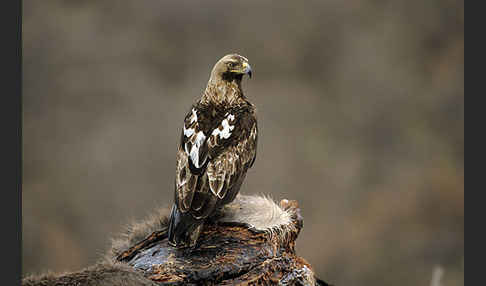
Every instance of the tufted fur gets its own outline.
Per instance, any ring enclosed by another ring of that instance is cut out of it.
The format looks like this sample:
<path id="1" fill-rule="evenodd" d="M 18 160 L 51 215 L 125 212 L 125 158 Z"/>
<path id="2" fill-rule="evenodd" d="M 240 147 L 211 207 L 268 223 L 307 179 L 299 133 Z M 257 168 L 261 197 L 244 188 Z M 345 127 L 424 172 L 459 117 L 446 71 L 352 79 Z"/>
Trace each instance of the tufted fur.
<path id="1" fill-rule="evenodd" d="M 132 223 L 126 227 L 125 231 L 116 237 L 112 239 L 112 246 L 104 258 L 108 261 L 114 261 L 114 257 L 115 257 L 120 253 L 136 243 L 142 240 L 154 232 L 159 231 L 167 231 L 168 227 L 168 218 L 170 213 L 170 209 L 166 207 L 157 209 L 145 219 L 141 221 Z"/>
<path id="2" fill-rule="evenodd" d="M 290 212 L 283 209 L 273 200 L 265 196 L 251 196 L 239 195 L 231 204 L 225 205 L 221 211 L 221 216 L 218 220 L 222 222 L 230 222 L 241 223 L 249 226 L 253 230 L 271 232 L 291 224 L 291 218 L 292 214 Z"/>
<path id="3" fill-rule="evenodd" d="M 154 282 L 144 277 L 142 273 L 138 272 L 132 268 L 122 263 L 101 263 L 76 272 L 57 274 L 51 273 L 43 274 L 38 276 L 32 275 L 25 278 L 21 281 L 23 286 L 70 286 L 74 285 L 93 286 L 154 286 L 159 285 Z"/>
<path id="4" fill-rule="evenodd" d="M 286 233 L 293 229 L 294 225 L 292 222 L 293 209 L 285 210 L 273 200 L 265 196 L 253 195 L 254 196 L 238 195 L 235 200 L 218 211 L 212 219 L 217 222 L 242 224 L 248 226 L 252 231 L 265 232 L 272 234 L 279 233 L 279 237 L 286 238 Z M 142 240 L 154 232 L 159 231 L 167 230 L 169 210 L 168 208 L 162 208 L 157 210 L 145 220 L 135 223 L 128 227 L 126 231 L 117 238 L 112 241 L 112 247 L 107 255 L 107 259 L 112 259 L 132 245 Z"/>

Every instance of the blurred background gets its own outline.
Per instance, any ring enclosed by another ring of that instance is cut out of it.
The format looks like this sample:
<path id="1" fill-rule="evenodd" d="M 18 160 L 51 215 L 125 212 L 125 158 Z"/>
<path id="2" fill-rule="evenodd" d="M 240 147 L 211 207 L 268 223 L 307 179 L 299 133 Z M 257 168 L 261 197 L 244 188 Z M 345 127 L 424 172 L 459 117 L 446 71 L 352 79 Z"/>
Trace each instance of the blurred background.
<path id="1" fill-rule="evenodd" d="M 94 263 L 110 246 L 110 237 L 122 231 L 127 223 L 144 218 L 152 209 L 172 204 L 176 147 L 185 114 L 204 89 L 213 65 L 223 55 L 236 52 L 249 58 L 255 76 L 243 82 L 246 95 L 258 107 L 259 121 L 258 157 L 241 190 L 245 194 L 268 194 L 278 200 L 285 198 L 299 200 L 304 218 L 304 228 L 297 242 L 297 252 L 311 263 L 319 277 L 335 285 L 429 285 L 436 265 L 444 270 L 443 285 L 464 285 L 464 2 L 450 0 L 328 1 L 152 1 L 55 1 L 23 1 L 23 275 L 47 271 L 73 271 Z"/>

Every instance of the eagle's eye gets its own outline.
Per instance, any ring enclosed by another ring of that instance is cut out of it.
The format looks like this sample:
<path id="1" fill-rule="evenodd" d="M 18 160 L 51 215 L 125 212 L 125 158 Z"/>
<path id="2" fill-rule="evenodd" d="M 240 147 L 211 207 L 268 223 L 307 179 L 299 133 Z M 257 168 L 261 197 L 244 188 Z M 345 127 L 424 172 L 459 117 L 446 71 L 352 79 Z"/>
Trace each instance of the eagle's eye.
<path id="1" fill-rule="evenodd" d="M 236 67 L 237 63 L 235 62 L 229 62 L 228 65 L 231 69 L 232 68 Z"/>

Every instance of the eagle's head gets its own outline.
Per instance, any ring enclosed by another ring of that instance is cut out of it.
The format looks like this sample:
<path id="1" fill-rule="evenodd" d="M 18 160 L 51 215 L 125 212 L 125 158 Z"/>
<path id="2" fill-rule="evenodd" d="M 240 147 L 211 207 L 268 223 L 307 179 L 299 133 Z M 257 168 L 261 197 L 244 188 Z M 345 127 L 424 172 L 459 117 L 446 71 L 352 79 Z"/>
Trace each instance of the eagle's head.
<path id="1" fill-rule="evenodd" d="M 251 79 L 252 72 L 251 67 L 248 62 L 248 59 L 240 55 L 236 54 L 229 54 L 220 59 L 215 65 L 211 73 L 211 77 L 210 81 L 218 81 L 222 80 L 231 82 L 232 81 L 241 81 L 242 77 L 247 73 Z"/>

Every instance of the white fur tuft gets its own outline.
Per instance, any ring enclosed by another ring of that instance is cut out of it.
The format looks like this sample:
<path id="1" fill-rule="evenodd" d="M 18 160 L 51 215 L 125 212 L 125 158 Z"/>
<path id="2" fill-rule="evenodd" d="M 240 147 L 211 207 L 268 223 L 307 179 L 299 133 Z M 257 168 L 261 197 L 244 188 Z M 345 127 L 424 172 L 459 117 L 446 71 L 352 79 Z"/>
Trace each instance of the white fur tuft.
<path id="1" fill-rule="evenodd" d="M 272 232 L 288 226 L 292 224 L 291 213 L 283 209 L 273 200 L 264 196 L 252 196 L 238 195 L 233 202 L 225 206 L 222 210 L 223 217 L 219 219 L 219 221 L 226 222 L 233 222 L 246 224 L 258 231 Z"/>

